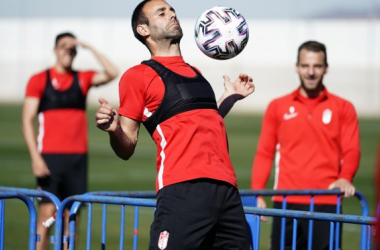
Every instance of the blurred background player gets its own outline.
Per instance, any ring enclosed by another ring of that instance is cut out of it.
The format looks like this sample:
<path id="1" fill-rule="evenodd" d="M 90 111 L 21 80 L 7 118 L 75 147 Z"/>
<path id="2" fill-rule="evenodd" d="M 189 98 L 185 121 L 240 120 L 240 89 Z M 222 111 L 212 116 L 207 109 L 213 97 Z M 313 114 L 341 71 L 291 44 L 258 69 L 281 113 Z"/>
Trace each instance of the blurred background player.
<path id="1" fill-rule="evenodd" d="M 118 111 L 120 118 L 113 107 L 102 98 L 98 98 L 101 104 L 96 114 L 97 126 L 109 134 L 112 148 L 120 158 L 127 160 L 133 155 L 137 142 L 140 124 L 143 123 L 151 135 L 157 146 L 157 178 L 156 182 L 157 200 L 157 207 L 151 228 L 149 249 L 250 249 L 250 236 L 237 187 L 235 173 L 228 152 L 227 137 L 223 119 L 235 102 L 253 93 L 254 89 L 252 78 L 241 73 L 235 82 L 231 82 L 229 76 L 224 76 L 225 91 L 218 102 L 210 85 L 200 72 L 186 63 L 181 55 L 180 43 L 183 33 L 174 9 L 166 2 L 162 0 L 143 1 L 136 7 L 132 16 L 132 26 L 135 36 L 147 47 L 151 54 L 151 59 L 129 69 L 123 75 L 119 83 L 120 105 Z"/>
<path id="2" fill-rule="evenodd" d="M 264 115 L 256 154 L 253 163 L 251 188 L 255 190 L 264 189 L 270 175 L 272 163 L 275 155 L 275 178 L 274 189 L 340 189 L 346 198 L 355 194 L 355 188 L 352 181 L 358 167 L 360 155 L 359 132 L 358 121 L 356 111 L 351 103 L 327 91 L 322 79 L 328 70 L 327 55 L 325 45 L 314 41 L 309 41 L 302 44 L 299 48 L 296 69 L 300 79 L 300 88 L 287 95 L 273 100 L 269 105 Z M 329 244 L 330 222 L 314 221 L 313 249 L 327 249 Z M 315 196 L 315 211 L 336 213 L 336 196 Z M 287 196 L 287 209 L 308 211 L 310 198 L 299 196 Z M 271 240 L 271 249 L 280 249 L 280 240 L 281 218 L 275 216 L 273 220 Z M 307 246 L 308 222 L 304 220 L 298 224 L 297 249 Z M 289 218 L 286 227 L 286 247 L 291 247 L 292 237 L 292 222 Z M 273 197 L 274 208 L 281 208 L 282 197 Z M 257 201 L 259 207 L 266 207 L 265 200 L 261 198 Z"/>
<path id="3" fill-rule="evenodd" d="M 37 179 L 37 188 L 55 194 L 61 201 L 69 196 L 86 192 L 87 188 L 87 154 L 88 150 L 87 137 L 86 97 L 90 88 L 107 83 L 116 78 L 118 74 L 118 69 L 101 54 L 91 46 L 77 41 L 74 35 L 70 33 L 63 33 L 56 36 L 54 51 L 56 58 L 56 62 L 54 66 L 31 77 L 27 85 L 23 109 L 22 121 L 24 138 L 30 154 L 33 173 Z M 76 71 L 71 68 L 77 53 L 77 45 L 91 51 L 103 68 L 104 72 L 88 71 Z M 41 237 L 41 242 L 37 245 L 37 249 L 48 249 L 48 229 L 41 224 L 55 214 L 55 206 L 47 200 L 41 199 L 39 206 L 39 214 L 37 230 Z M 36 141 L 34 124 L 38 114 L 38 136 Z"/>

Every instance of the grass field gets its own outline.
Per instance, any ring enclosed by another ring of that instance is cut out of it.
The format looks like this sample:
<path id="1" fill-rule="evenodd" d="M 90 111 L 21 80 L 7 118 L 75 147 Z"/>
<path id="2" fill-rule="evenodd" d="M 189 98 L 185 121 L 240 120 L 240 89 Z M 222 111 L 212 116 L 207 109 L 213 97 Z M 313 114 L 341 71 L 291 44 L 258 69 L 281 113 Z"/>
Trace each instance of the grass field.
<path id="1" fill-rule="evenodd" d="M 108 135 L 95 127 L 94 120 L 94 109 L 90 108 L 88 112 L 89 118 L 89 191 L 104 190 L 115 191 L 138 190 L 153 190 L 155 181 L 155 158 L 156 152 L 154 144 L 145 129 L 141 128 L 140 139 L 133 158 L 126 162 L 121 160 L 115 156 L 108 143 Z M 21 133 L 21 105 L 0 104 L 2 116 L 0 126 L 0 185 L 27 188 L 35 188 L 35 180 L 31 171 L 29 155 Z M 230 154 L 236 171 L 239 188 L 248 189 L 250 185 L 251 166 L 257 143 L 261 124 L 261 116 L 250 114 L 237 114 L 231 113 L 226 119 L 226 123 L 229 139 Z M 354 183 L 358 189 L 364 193 L 368 200 L 373 214 L 375 205 L 374 178 L 374 171 L 377 149 L 380 137 L 380 118 L 360 118 L 360 126 L 362 153 L 360 168 L 355 178 Z M 6 216 L 5 227 L 5 249 L 27 249 L 28 213 L 24 205 L 15 200 L 10 200 L 6 202 L 5 212 Z M 108 207 L 107 238 L 107 249 L 118 249 L 120 208 Z M 152 209 L 141 209 L 139 249 L 147 249 L 149 227 L 152 219 Z M 343 243 L 344 249 L 358 249 L 359 243 L 359 226 L 345 225 L 343 233 Z M 100 244 L 100 224 L 101 206 L 94 206 L 93 239 L 93 249 L 100 249 Z M 353 197 L 344 201 L 344 214 L 360 214 L 359 202 Z M 261 226 L 261 249 L 267 249 L 270 224 L 266 223 Z M 86 234 L 86 216 L 81 216 L 80 229 L 79 249 L 84 249 Z M 127 236 L 125 249 L 131 249 L 132 222 L 127 219 Z M 133 209 L 129 208 L 126 213 L 128 218 Z M 272 187 L 273 181 L 273 173 L 268 187 Z"/>

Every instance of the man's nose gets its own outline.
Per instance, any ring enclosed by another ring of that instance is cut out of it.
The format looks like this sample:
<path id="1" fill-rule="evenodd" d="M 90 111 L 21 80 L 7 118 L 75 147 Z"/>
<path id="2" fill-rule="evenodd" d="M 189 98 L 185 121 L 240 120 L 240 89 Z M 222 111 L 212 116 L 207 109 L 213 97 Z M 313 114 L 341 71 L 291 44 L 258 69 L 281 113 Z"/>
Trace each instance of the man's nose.
<path id="1" fill-rule="evenodd" d="M 177 20 L 176 13 L 175 12 L 171 12 L 171 19 L 173 19 Z"/>
<path id="2" fill-rule="evenodd" d="M 313 67 L 309 67 L 308 72 L 309 75 L 314 75 L 315 71 Z"/>

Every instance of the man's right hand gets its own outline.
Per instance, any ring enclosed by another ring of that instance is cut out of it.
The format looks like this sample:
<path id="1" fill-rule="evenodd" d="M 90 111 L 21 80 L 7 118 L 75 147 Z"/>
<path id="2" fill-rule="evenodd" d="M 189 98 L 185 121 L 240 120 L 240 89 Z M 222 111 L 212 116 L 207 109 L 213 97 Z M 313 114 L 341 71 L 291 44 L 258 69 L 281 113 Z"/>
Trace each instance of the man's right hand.
<path id="1" fill-rule="evenodd" d="M 45 162 L 41 156 L 39 156 L 32 160 L 32 170 L 35 177 L 40 178 L 44 178 L 50 175 L 50 172 Z"/>
<path id="2" fill-rule="evenodd" d="M 99 96 L 98 102 L 99 100 L 100 106 L 95 115 L 96 120 L 96 124 L 98 128 L 104 131 L 111 132 L 115 131 L 117 127 L 119 120 L 117 113 L 113 106 L 108 103 L 104 98 L 100 97 Z"/>
<path id="3" fill-rule="evenodd" d="M 266 208 L 267 206 L 265 200 L 261 197 L 260 196 L 257 200 L 257 207 L 262 208 Z M 263 216 L 260 216 L 260 220 L 264 222 L 267 222 L 268 221 L 267 217 Z"/>

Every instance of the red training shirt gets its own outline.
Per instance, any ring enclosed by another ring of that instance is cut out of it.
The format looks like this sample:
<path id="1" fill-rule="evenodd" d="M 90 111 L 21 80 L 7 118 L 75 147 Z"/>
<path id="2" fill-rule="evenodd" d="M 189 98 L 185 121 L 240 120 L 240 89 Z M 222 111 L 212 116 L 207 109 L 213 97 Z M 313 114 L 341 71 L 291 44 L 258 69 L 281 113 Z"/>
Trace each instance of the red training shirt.
<path id="1" fill-rule="evenodd" d="M 199 109 L 181 113 L 172 117 L 158 125 L 152 137 L 157 146 L 156 167 L 157 171 L 156 190 L 160 190 L 162 187 L 176 183 L 199 178 L 208 178 L 225 181 L 236 186 L 236 176 L 228 153 L 227 138 L 225 126 L 223 118 L 219 115 L 218 111 L 209 109 Z M 165 87 L 162 81 L 155 71 L 151 67 L 141 64 L 127 70 L 122 76 L 119 84 L 120 104 L 118 112 L 119 114 L 141 122 L 145 121 L 158 107 L 162 100 L 165 91 Z M 187 77 L 194 77 L 196 74 L 190 66 L 186 64 L 181 56 L 174 57 L 154 57 L 152 58 L 174 72 Z"/>
<path id="2" fill-rule="evenodd" d="M 80 154 L 87 153 L 88 148 L 87 141 L 87 119 L 85 111 L 77 109 L 56 109 L 44 111 L 38 114 L 39 127 L 38 142 L 38 148 L 41 153 L 61 153 Z M 41 99 L 45 89 L 46 83 L 46 70 L 32 76 L 27 85 L 25 96 Z M 69 72 L 62 74 L 58 73 L 54 68 L 50 68 L 51 82 L 55 89 L 64 91 L 70 87 L 73 82 L 73 75 Z M 94 71 L 80 71 L 78 74 L 79 83 L 84 96 L 86 96 L 91 86 L 92 79 L 96 72 Z"/>
<path id="3" fill-rule="evenodd" d="M 323 95 L 313 100 L 300 96 L 299 89 L 290 94 L 273 100 L 269 105 L 264 115 L 261 133 L 255 158 L 253 164 L 251 189 L 264 189 L 269 177 L 273 160 L 275 153 L 275 180 L 274 189 L 327 189 L 329 185 L 338 179 L 343 178 L 352 181 L 358 167 L 360 155 L 360 149 L 358 119 L 353 105 L 349 102 L 324 90 Z M 315 204 L 336 204 L 336 196 L 315 196 Z M 287 203 L 308 204 L 311 197 L 299 196 L 288 196 Z M 282 197 L 274 197 L 273 201 L 282 201 Z"/>

